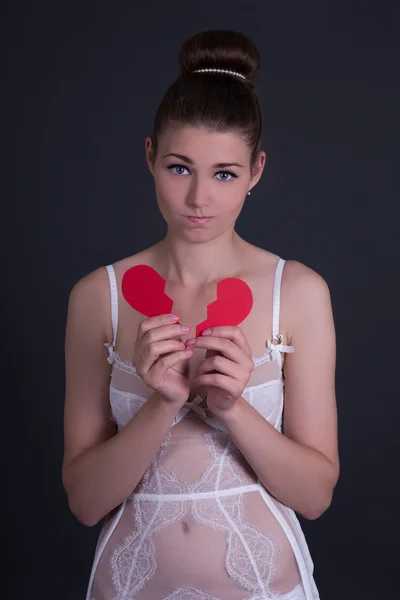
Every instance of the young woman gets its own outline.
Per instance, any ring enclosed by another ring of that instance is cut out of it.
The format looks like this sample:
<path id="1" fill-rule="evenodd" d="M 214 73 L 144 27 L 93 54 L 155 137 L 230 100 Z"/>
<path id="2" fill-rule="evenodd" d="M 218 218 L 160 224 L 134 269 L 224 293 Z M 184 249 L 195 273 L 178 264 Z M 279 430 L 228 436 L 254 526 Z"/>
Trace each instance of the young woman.
<path id="1" fill-rule="evenodd" d="M 140 253 L 88 274 L 74 286 L 70 297 L 66 337 L 66 377 L 64 482 L 71 510 L 84 525 L 93 526 L 106 516 L 97 547 L 86 599 L 91 600 L 259 600 L 263 599 L 314 600 L 319 597 L 313 576 L 313 563 L 295 512 L 308 519 L 316 519 L 329 507 L 339 472 L 335 386 L 335 336 L 329 289 L 319 274 L 297 261 L 288 261 L 246 242 L 234 230 L 245 199 L 262 175 L 266 156 L 261 149 L 261 112 L 253 82 L 259 67 L 259 52 L 243 34 L 226 31 L 210 31 L 193 36 L 183 45 L 180 55 L 181 74 L 167 92 L 157 112 L 152 138 L 146 140 L 147 163 L 154 178 L 158 206 L 167 224 L 166 238 Z M 165 292 L 173 301 L 173 313 L 147 317 L 133 309 L 120 286 L 125 274 L 137 264 L 151 267 L 166 280 Z M 217 283 L 234 276 L 249 285 L 253 296 L 252 310 L 239 325 L 219 325 L 195 335 L 197 325 L 207 319 L 207 306 L 217 298 Z M 267 238 L 274 214 L 271 206 L 265 229 Z"/>

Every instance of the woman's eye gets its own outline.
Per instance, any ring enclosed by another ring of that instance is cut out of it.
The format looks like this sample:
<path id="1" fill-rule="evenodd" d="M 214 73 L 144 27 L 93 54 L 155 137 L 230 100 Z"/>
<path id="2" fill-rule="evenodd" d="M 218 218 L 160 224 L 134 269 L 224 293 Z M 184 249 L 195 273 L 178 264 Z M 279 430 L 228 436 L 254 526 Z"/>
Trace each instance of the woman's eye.
<path id="1" fill-rule="evenodd" d="M 178 170 L 178 169 L 183 170 L 187 170 L 186 167 L 185 167 L 181 165 L 171 165 L 167 168 L 172 171 L 175 169 Z M 175 170 L 175 173 L 179 175 L 182 174 L 182 170 L 181 172 L 176 172 Z"/>
<path id="2" fill-rule="evenodd" d="M 235 178 L 238 176 L 236 174 L 228 171 L 222 171 L 218 173 L 217 172 L 216 176 L 222 176 L 220 177 L 216 177 L 221 181 L 229 181 L 233 178 Z M 171 165 L 166 168 L 178 175 L 180 175 L 184 174 L 184 171 L 188 171 L 188 169 L 182 165 Z"/>
<path id="3" fill-rule="evenodd" d="M 220 172 L 216 175 L 223 175 L 224 177 L 219 180 L 223 181 L 230 181 L 231 178 L 233 178 L 237 177 L 237 175 L 233 173 L 227 171 L 224 171 Z"/>

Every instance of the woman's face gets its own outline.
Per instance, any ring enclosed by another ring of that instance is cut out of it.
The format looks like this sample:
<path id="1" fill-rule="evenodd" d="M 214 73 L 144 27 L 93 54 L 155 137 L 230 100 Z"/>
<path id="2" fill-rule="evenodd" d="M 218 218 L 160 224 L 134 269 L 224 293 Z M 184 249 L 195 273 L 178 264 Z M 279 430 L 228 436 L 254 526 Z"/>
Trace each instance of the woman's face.
<path id="1" fill-rule="evenodd" d="M 250 172 L 250 150 L 238 133 L 220 133 L 200 127 L 184 125 L 179 127 L 171 127 L 164 135 L 160 136 L 158 154 L 153 163 L 151 138 L 146 138 L 146 155 L 149 168 L 154 176 L 157 200 L 161 212 L 168 225 L 169 233 L 192 242 L 204 242 L 215 238 L 234 226 L 250 188 L 256 184 L 260 177 L 265 163 L 265 153 L 261 153 L 256 169 Z"/>

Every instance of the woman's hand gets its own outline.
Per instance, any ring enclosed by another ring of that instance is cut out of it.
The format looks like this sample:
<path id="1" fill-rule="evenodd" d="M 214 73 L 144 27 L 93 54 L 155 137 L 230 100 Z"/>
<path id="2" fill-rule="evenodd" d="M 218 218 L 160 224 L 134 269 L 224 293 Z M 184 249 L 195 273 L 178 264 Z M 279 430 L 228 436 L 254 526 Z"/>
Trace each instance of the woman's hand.
<path id="1" fill-rule="evenodd" d="M 238 398 L 240 398 L 254 368 L 251 349 L 240 327 L 236 326 L 219 326 L 202 332 L 202 336 L 186 341 L 191 348 L 202 348 L 207 350 L 205 358 L 199 366 L 194 381 L 196 385 L 207 387 L 207 406 L 212 413 L 218 416 L 222 416 L 233 407 Z"/>
<path id="2" fill-rule="evenodd" d="M 183 328 L 178 322 L 178 315 L 162 315 L 160 316 L 146 318 L 140 323 L 134 348 L 133 364 L 135 365 L 137 373 L 147 385 L 159 393 L 168 400 L 176 403 L 181 406 L 188 400 L 190 389 L 188 374 L 188 365 L 184 363 L 195 352 L 187 347 L 181 338 L 182 334 L 190 331 L 190 327 Z"/>

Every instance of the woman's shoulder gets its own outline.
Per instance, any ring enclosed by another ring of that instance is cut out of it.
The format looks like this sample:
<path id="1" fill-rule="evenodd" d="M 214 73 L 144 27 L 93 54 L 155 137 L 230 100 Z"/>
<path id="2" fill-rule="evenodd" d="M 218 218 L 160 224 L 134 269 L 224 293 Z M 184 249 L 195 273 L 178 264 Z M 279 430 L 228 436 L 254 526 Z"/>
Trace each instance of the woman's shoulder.
<path id="1" fill-rule="evenodd" d="M 282 279 L 282 287 L 291 295 L 301 296 L 307 298 L 310 294 L 313 295 L 316 291 L 320 290 L 320 291 L 328 289 L 328 285 L 323 276 L 311 267 L 297 260 L 287 259 L 285 262 Z"/>
<path id="2" fill-rule="evenodd" d="M 251 247 L 252 261 L 252 265 L 251 269 L 257 280 L 263 279 L 267 276 L 269 281 L 272 281 L 276 273 L 280 261 L 283 259 L 284 263 L 282 272 L 281 287 L 281 293 L 282 309 L 287 311 L 288 314 L 295 314 L 297 310 L 303 306 L 318 303 L 330 302 L 330 291 L 327 283 L 323 276 L 311 267 L 297 260 L 287 258 L 255 246 Z"/>
<path id="3" fill-rule="evenodd" d="M 128 257 L 123 258 L 113 262 L 108 263 L 96 268 L 79 279 L 74 285 L 71 292 L 89 292 L 90 290 L 99 292 L 103 287 L 108 288 L 109 284 L 109 277 L 107 271 L 107 267 L 111 266 L 118 279 L 118 274 L 127 270 L 135 265 L 144 264 L 148 264 L 150 257 L 150 249 L 146 249 Z"/>
<path id="4" fill-rule="evenodd" d="M 153 252 L 152 254 L 153 247 L 150 247 L 135 254 L 117 261 L 112 264 L 116 277 L 117 281 L 121 280 L 123 274 L 132 267 L 142 264 L 153 266 Z"/>
<path id="5" fill-rule="evenodd" d="M 320 286 L 324 281 L 323 277 L 312 268 L 305 264 L 297 260 L 290 259 L 267 250 L 260 247 L 249 244 L 251 260 L 249 262 L 259 273 L 264 274 L 268 271 L 276 271 L 279 261 L 283 259 L 284 265 L 282 281 L 282 285 L 291 286 L 302 285 L 306 285 L 311 282 L 320 282 Z M 313 284 L 318 286 L 318 283 Z"/>
<path id="6" fill-rule="evenodd" d="M 88 324 L 90 322 L 96 322 L 98 327 L 104 330 L 105 339 L 112 340 L 110 305 L 110 279 L 106 266 L 112 266 L 115 274 L 118 286 L 123 274 L 126 270 L 135 265 L 148 262 L 149 258 L 146 250 L 136 254 L 111 263 L 98 267 L 77 280 L 70 292 L 68 303 L 68 320 L 75 322 Z"/>
<path id="7" fill-rule="evenodd" d="M 282 275 L 281 292 L 281 303 L 283 316 L 289 331 L 293 332 L 302 323 L 307 322 L 318 314 L 330 314 L 332 310 L 330 290 L 327 282 L 322 275 L 308 265 L 296 260 L 286 260 Z"/>

